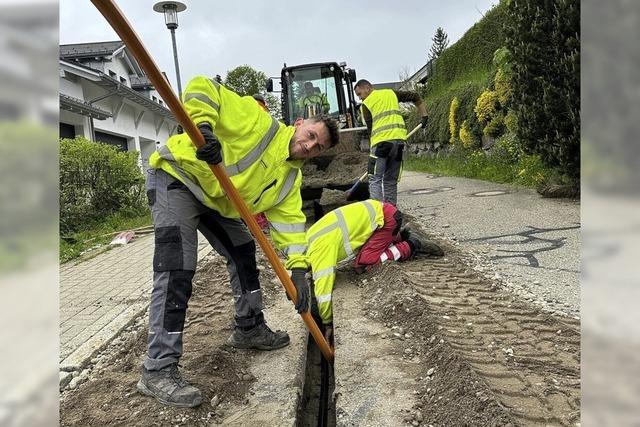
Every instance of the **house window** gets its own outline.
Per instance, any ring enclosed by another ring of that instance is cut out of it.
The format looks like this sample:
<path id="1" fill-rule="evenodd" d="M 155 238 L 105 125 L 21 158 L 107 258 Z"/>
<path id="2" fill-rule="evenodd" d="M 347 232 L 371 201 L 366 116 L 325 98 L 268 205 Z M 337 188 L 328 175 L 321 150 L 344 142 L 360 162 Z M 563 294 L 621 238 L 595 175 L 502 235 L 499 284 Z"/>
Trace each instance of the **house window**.
<path id="1" fill-rule="evenodd" d="M 160 105 L 164 105 L 164 103 L 160 98 L 159 101 L 158 101 Z"/>
<path id="2" fill-rule="evenodd" d="M 119 78 L 121 83 L 122 83 L 126 84 L 127 82 L 127 80 L 123 77 L 120 76 Z"/>
<path id="3" fill-rule="evenodd" d="M 113 78 L 116 78 L 117 77 L 116 73 L 111 70 L 108 70 L 109 76 Z"/>
<path id="4" fill-rule="evenodd" d="M 152 100 L 155 102 L 158 102 L 158 99 L 154 96 L 152 96 Z"/>

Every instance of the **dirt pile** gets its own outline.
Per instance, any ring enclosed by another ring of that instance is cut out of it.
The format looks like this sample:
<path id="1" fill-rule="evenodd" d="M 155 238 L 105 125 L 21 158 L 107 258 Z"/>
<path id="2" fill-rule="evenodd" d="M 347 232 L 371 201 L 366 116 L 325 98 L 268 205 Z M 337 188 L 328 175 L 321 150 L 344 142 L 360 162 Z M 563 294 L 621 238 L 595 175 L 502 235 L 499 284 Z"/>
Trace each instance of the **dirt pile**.
<path id="1" fill-rule="evenodd" d="M 88 426 L 111 425 L 134 426 L 173 425 L 205 426 L 221 422 L 242 406 L 248 404 L 251 397 L 250 388 L 257 378 L 250 370 L 254 351 L 240 351 L 226 345 L 226 339 L 231 334 L 233 317 L 232 298 L 224 259 L 213 253 L 202 262 L 194 280 L 193 296 L 190 301 L 185 328 L 185 342 L 184 355 L 180 362 L 182 375 L 203 392 L 203 404 L 194 409 L 182 409 L 163 406 L 153 399 L 138 393 L 135 388 L 146 349 L 147 333 L 146 316 L 136 329 L 124 335 L 110 348 L 110 352 L 99 356 L 88 375 L 88 381 L 62 393 L 60 408 L 60 426 Z M 282 299 L 281 285 L 274 284 L 272 272 L 265 273 L 265 260 L 261 259 L 263 291 L 266 307 L 272 305 L 274 301 Z"/>
<path id="2" fill-rule="evenodd" d="M 580 349 L 579 326 L 576 322 L 555 318 L 515 299 L 475 273 L 467 269 L 453 248 L 449 247 L 443 259 L 414 260 L 406 263 L 385 265 L 376 272 L 368 273 L 369 280 L 361 283 L 368 318 L 385 324 L 389 331 L 383 338 L 405 342 L 404 358 L 420 358 L 424 370 L 416 378 L 418 401 L 411 412 L 407 414 L 406 421 L 418 425 L 561 425 L 574 426 L 579 422 L 580 396 Z"/>

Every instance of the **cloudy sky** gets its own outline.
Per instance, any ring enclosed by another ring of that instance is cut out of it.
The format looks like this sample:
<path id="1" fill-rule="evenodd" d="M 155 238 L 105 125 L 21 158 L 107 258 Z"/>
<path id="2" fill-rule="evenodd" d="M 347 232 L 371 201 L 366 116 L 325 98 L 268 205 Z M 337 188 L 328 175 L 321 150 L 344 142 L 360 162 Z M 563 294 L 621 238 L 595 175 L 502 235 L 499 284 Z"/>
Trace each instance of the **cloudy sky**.
<path id="1" fill-rule="evenodd" d="M 401 72 L 406 69 L 411 75 L 425 64 L 432 36 L 439 25 L 448 33 L 451 44 L 457 40 L 495 4 L 498 0 L 454 0 L 447 2 L 431 0 L 350 0 L 326 0 L 314 2 L 287 0 L 262 1 L 258 0 L 182 0 L 188 7 L 179 17 L 179 27 L 176 31 L 179 60 L 183 84 L 191 77 L 198 74 L 226 76 L 227 71 L 245 63 L 269 76 L 279 76 L 283 63 L 294 65 L 312 62 L 346 61 L 348 66 L 357 70 L 358 78 L 365 78 L 373 82 L 397 81 Z M 116 0 L 158 64 L 175 83 L 175 77 L 170 34 L 165 25 L 163 16 L 151 10 L 155 0 Z M 60 44 L 115 40 L 119 38 L 88 0 L 60 0 Z"/>

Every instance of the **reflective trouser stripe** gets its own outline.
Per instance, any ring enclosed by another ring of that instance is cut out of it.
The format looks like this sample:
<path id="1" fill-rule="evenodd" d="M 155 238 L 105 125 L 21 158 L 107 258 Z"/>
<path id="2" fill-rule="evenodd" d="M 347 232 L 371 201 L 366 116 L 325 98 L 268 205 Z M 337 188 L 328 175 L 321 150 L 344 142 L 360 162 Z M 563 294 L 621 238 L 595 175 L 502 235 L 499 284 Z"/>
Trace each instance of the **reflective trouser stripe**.
<path id="1" fill-rule="evenodd" d="M 394 260 L 397 260 L 401 258 L 401 254 L 397 247 L 394 245 L 393 245 L 388 248 L 392 253 L 394 257 Z"/>

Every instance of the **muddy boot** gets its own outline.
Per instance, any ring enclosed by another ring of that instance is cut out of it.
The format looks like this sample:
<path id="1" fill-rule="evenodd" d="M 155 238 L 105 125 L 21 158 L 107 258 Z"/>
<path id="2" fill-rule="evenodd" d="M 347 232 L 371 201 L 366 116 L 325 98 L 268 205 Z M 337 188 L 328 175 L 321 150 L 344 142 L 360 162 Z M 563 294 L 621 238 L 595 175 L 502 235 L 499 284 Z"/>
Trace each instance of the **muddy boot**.
<path id="1" fill-rule="evenodd" d="M 228 344 L 236 348 L 245 349 L 254 348 L 260 350 L 275 350 L 286 346 L 290 343 L 290 339 L 287 333 L 283 331 L 272 331 L 264 322 L 254 328 L 246 331 L 236 328 L 228 340 Z"/>
<path id="2" fill-rule="evenodd" d="M 420 254 L 439 257 L 444 255 L 444 252 L 441 247 L 431 240 L 430 240 L 422 233 L 417 231 L 413 230 L 408 231 L 408 235 L 407 240 L 412 247 L 413 251 L 412 251 L 415 255 Z"/>
<path id="3" fill-rule="evenodd" d="M 166 405 L 178 407 L 194 407 L 201 404 L 202 398 L 200 390 L 184 381 L 178 369 L 177 364 L 173 364 L 160 370 L 150 371 L 143 367 L 142 377 L 137 384 L 137 390 L 145 395 L 152 396 L 160 402 Z"/>

